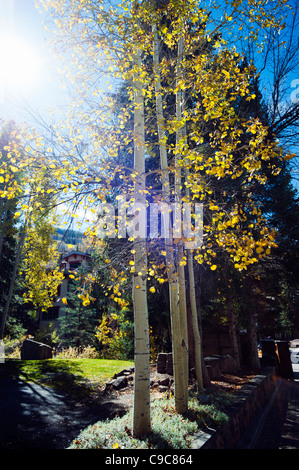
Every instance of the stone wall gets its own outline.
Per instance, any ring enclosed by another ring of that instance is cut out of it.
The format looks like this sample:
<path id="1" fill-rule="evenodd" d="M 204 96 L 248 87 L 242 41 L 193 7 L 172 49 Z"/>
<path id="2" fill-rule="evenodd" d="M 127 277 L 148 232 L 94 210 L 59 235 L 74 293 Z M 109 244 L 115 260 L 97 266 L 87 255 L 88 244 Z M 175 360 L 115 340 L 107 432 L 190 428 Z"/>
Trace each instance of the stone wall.
<path id="1" fill-rule="evenodd" d="M 223 373 L 236 373 L 236 364 L 234 359 L 229 355 L 215 355 L 213 356 L 205 357 L 204 360 L 211 380 L 219 376 Z M 173 370 L 172 353 L 159 353 L 157 357 L 157 372 L 162 374 L 166 374 L 173 375 Z"/>
<path id="2" fill-rule="evenodd" d="M 237 393 L 231 407 L 227 412 L 229 416 L 229 422 L 225 425 L 213 433 L 209 434 L 205 432 L 200 432 L 195 438 L 192 447 L 194 449 L 233 449 L 237 448 L 242 436 L 250 424 L 256 414 L 261 408 L 271 397 L 276 387 L 276 375 L 275 368 L 270 367 L 263 370 L 261 374 L 256 376 Z"/>

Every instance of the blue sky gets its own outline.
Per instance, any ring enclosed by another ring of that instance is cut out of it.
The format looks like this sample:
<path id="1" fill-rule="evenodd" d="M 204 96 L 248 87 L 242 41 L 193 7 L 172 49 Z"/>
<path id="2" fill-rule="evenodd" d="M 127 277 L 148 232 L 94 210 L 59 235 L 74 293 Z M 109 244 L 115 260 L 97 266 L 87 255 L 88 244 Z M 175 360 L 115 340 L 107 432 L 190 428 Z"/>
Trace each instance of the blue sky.
<path id="1" fill-rule="evenodd" d="M 2 54 L 4 48 L 8 54 L 12 47 L 9 37 L 16 37 L 24 56 L 28 53 L 29 59 L 26 64 L 25 58 L 17 55 L 13 61 L 14 48 L 11 55 L 8 59 L 8 67 L 18 79 L 18 84 L 13 88 L 10 83 L 4 82 L 0 94 L 0 118 L 11 119 L 21 122 L 29 118 L 27 111 L 28 107 L 47 117 L 46 110 L 65 102 L 64 92 L 59 83 L 59 76 L 54 58 L 50 54 L 47 45 L 47 36 L 42 23 L 44 16 L 36 9 L 34 0 L 0 0 L 0 26 L 1 34 L 6 34 L 1 44 Z M 4 64 L 0 63 L 0 80 L 4 72 L 3 68 Z M 34 59 L 34 67 L 29 63 Z M 24 86 L 18 86 L 21 81 Z"/>
<path id="2" fill-rule="evenodd" d="M 47 117 L 46 110 L 68 102 L 65 92 L 59 84 L 58 75 L 54 58 L 51 57 L 47 46 L 47 34 L 43 26 L 42 22 L 46 17 L 46 13 L 41 14 L 35 6 L 35 0 L 0 0 L 0 37 L 3 30 L 7 30 L 18 37 L 20 41 L 26 43 L 28 47 L 36 56 L 38 64 L 36 74 L 32 76 L 32 82 L 31 86 L 23 87 L 16 86 L 13 92 L 10 88 L 9 83 L 4 90 L 0 85 L 0 117 L 6 118 L 12 118 L 17 121 L 29 119 L 25 108 L 29 107 Z M 293 96 L 299 99 L 299 70 L 295 70 L 286 84 Z M 28 65 L 21 65 L 15 74 L 21 80 L 25 81 Z M 268 82 L 268 89 L 263 91 L 264 95 L 271 92 Z M 0 62 L 0 80 L 1 78 L 1 70 L 4 64 Z M 1 50 L 3 43 L 0 47 L 0 59 L 1 57 Z M 290 0 L 291 3 L 296 0 Z M 298 86 L 298 94 L 296 91 Z"/>

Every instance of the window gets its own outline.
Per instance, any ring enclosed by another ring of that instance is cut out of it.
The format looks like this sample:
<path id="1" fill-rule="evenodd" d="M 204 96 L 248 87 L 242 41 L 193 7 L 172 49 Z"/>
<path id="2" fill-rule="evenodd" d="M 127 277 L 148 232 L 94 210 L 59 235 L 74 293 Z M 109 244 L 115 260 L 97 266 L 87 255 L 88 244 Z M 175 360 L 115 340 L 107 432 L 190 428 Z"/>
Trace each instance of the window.
<path id="1" fill-rule="evenodd" d="M 81 265 L 81 263 L 79 262 L 71 262 L 69 263 L 70 267 L 70 270 L 74 270 L 80 267 Z"/>
<path id="2" fill-rule="evenodd" d="M 59 315 L 59 307 L 50 307 L 47 312 L 43 312 L 42 315 L 42 320 L 48 321 L 57 319 Z"/>

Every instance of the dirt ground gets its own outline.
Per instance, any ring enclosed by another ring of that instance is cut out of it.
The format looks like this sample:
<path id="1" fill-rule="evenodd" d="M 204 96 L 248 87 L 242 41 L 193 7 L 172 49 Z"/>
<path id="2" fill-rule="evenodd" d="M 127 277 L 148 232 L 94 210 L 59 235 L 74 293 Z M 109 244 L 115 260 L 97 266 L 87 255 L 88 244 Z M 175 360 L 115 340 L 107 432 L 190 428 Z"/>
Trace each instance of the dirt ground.
<path id="1" fill-rule="evenodd" d="M 243 369 L 238 375 L 226 373 L 212 380 L 209 388 L 211 392 L 224 392 L 234 394 L 256 376 L 256 372 Z M 122 404 L 128 408 L 133 407 L 133 380 L 128 380 L 128 386 L 120 390 L 106 390 L 102 389 L 100 394 L 105 403 L 105 399 L 117 403 Z M 156 366 L 151 366 L 150 373 L 152 386 L 151 387 L 151 399 L 159 398 L 165 395 L 165 391 L 160 391 L 159 382 L 163 382 L 167 378 L 173 381 L 173 377 L 166 374 L 161 374 L 157 372 Z M 192 379 L 189 382 L 189 390 L 194 389 L 196 380 Z"/>

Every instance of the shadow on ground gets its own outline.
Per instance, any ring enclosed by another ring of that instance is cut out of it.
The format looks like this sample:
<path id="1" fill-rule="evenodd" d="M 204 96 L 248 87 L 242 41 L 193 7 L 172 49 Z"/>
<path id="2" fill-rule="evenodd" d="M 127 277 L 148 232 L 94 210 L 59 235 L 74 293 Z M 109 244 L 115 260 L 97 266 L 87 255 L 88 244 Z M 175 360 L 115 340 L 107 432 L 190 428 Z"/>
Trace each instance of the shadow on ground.
<path id="1" fill-rule="evenodd" d="M 105 420 L 118 414 L 122 415 L 127 409 L 125 405 L 103 395 L 95 401 L 80 401 L 74 400 L 64 393 L 33 382 L 26 382 L 20 379 L 17 374 L 9 375 L 0 369 L 0 449 L 65 449 L 80 432 L 89 425 L 101 420 Z M 60 380 L 69 380 L 68 386 L 78 386 L 73 375 L 69 370 L 64 370 L 64 379 L 61 374 Z"/>

